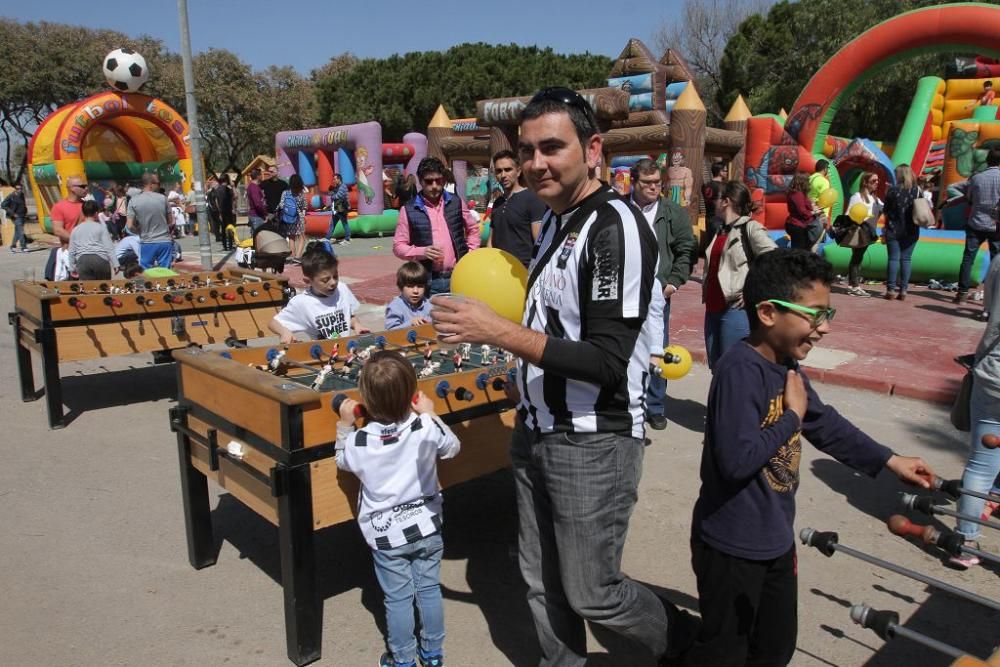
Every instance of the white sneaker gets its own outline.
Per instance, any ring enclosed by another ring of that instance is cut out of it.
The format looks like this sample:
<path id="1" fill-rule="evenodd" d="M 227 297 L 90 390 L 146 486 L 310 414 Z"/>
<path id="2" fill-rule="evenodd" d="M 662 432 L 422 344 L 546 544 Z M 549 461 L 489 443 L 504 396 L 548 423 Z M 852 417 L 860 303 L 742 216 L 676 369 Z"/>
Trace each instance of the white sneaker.
<path id="1" fill-rule="evenodd" d="M 858 286 L 848 288 L 848 294 L 859 297 L 871 297 L 870 293 Z"/>

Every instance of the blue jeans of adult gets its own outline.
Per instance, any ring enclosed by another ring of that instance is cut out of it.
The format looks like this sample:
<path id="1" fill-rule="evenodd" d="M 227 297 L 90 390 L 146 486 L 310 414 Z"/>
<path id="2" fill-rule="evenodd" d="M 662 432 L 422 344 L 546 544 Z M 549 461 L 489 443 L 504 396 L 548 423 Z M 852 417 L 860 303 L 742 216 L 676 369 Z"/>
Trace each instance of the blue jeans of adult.
<path id="1" fill-rule="evenodd" d="M 22 251 L 27 249 L 27 244 L 26 237 L 24 233 L 24 217 L 15 217 L 13 221 L 14 229 L 14 233 L 10 245 L 11 249 L 15 248 L 19 241 L 20 241 Z"/>
<path id="2" fill-rule="evenodd" d="M 1000 252 L 1000 237 L 996 232 L 976 230 L 967 227 L 964 252 L 960 267 L 958 285 L 958 292 L 963 293 L 969 291 L 972 267 L 979 249 L 984 242 L 988 244 L 990 261 Z"/>
<path id="3" fill-rule="evenodd" d="M 248 216 L 248 225 L 252 234 L 254 232 L 265 223 L 265 219 L 260 217 L 251 215 L 252 216 Z"/>
<path id="4" fill-rule="evenodd" d="M 339 221 L 343 223 L 344 233 L 344 240 L 349 241 L 351 235 L 349 221 L 346 213 L 341 213 L 333 212 L 327 234 L 327 239 L 332 239 Z"/>
<path id="5" fill-rule="evenodd" d="M 429 296 L 450 292 L 450 274 L 446 277 L 432 277 L 429 284 Z"/>
<path id="6" fill-rule="evenodd" d="M 989 449 L 983 446 L 982 437 L 987 434 L 1000 435 L 1000 402 L 993 399 L 974 383 L 970 399 L 971 419 L 970 452 L 962 478 L 962 486 L 967 489 L 985 494 L 991 491 L 999 493 L 998 476 L 1000 472 L 1000 448 Z M 963 494 L 958 502 L 958 512 L 979 518 L 986 502 L 982 499 Z M 969 521 L 958 520 L 956 532 L 969 540 L 975 540 L 979 538 L 981 530 L 979 525 Z"/>
<path id="7" fill-rule="evenodd" d="M 667 380 L 651 373 L 648 385 L 646 400 L 646 412 L 650 415 L 661 415 L 665 414 L 665 397 L 667 385 Z M 669 345 L 669 326 L 670 308 L 671 300 L 666 298 L 663 313 L 663 342 L 664 346 Z M 657 353 L 661 350 L 655 350 Z"/>
<path id="8" fill-rule="evenodd" d="M 630 517 L 636 502 L 644 452 L 643 440 L 616 433 L 533 433 L 518 419 L 512 438 L 511 451 L 519 520 L 519 557 L 521 572 L 528 589 L 527 599 L 542 650 L 541 666 L 556 665 L 564 667 L 584 666 L 587 658 L 585 621 L 596 623 L 644 645 L 656 657 L 667 649 L 667 613 L 662 602 L 652 591 L 622 574 L 620 565 Z"/>
<path id="9" fill-rule="evenodd" d="M 911 271 L 911 259 L 919 236 L 905 236 L 898 238 L 885 238 L 887 249 L 888 258 L 887 273 L 887 291 L 907 292 Z"/>
<path id="10" fill-rule="evenodd" d="M 162 242 L 146 243 L 140 243 L 140 255 L 139 259 L 140 265 L 144 270 L 156 266 L 166 268 L 170 268 L 173 262 L 174 244 L 171 240 Z"/>
<path id="11" fill-rule="evenodd" d="M 749 336 L 749 322 L 745 310 L 741 307 L 729 307 L 725 311 L 716 313 L 706 312 L 704 323 L 704 333 L 707 359 L 710 369 L 714 370 L 718 361 L 728 349 L 743 339 Z"/>
<path id="12" fill-rule="evenodd" d="M 395 662 L 405 664 L 416 660 L 417 646 L 415 635 L 414 599 L 420 615 L 420 647 L 424 655 L 441 655 L 445 635 L 443 607 L 440 585 L 440 568 L 443 551 L 443 540 L 439 533 L 403 546 L 387 550 L 372 550 L 376 577 L 383 591 L 388 633 L 388 645 Z"/>

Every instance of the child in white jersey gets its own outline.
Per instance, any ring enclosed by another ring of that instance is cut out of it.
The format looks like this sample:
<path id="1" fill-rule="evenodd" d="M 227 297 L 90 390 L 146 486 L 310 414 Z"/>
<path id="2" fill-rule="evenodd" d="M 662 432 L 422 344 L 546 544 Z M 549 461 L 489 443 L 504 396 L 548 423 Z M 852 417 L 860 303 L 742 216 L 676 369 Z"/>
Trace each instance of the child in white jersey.
<path id="1" fill-rule="evenodd" d="M 460 443 L 451 430 L 433 412 L 433 402 L 422 392 L 416 394 L 416 374 L 411 364 L 397 352 L 385 351 L 373 354 L 360 373 L 358 386 L 368 420 L 362 428 L 354 430 L 356 400 L 343 400 L 337 429 L 336 460 L 339 467 L 355 474 L 361 482 L 358 522 L 373 554 L 376 576 L 385 595 L 389 651 L 380 657 L 380 667 L 415 666 L 418 658 L 422 667 L 442 667 L 443 661 L 444 620 L 439 580 L 443 543 L 440 532 L 442 523 L 442 502 L 436 468 L 436 458 L 448 459 L 459 453 Z M 414 597 L 420 614 L 421 627 L 419 647 L 415 637 Z"/>

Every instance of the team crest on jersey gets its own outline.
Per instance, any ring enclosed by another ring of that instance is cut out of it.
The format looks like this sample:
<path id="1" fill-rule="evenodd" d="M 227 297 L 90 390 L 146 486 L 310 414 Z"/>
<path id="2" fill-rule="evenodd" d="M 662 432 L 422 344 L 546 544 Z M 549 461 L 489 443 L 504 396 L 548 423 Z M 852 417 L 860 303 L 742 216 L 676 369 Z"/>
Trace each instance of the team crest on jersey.
<path id="1" fill-rule="evenodd" d="M 593 241 L 594 263 L 592 274 L 592 301 L 614 301 L 620 299 L 619 268 L 621 254 L 618 250 L 619 241 L 617 228 L 606 228 L 596 235 Z"/>
<path id="2" fill-rule="evenodd" d="M 575 232 L 568 235 L 565 241 L 557 262 L 557 268 L 561 270 L 566 268 L 568 258 L 571 255 L 577 241 L 578 233 Z"/>

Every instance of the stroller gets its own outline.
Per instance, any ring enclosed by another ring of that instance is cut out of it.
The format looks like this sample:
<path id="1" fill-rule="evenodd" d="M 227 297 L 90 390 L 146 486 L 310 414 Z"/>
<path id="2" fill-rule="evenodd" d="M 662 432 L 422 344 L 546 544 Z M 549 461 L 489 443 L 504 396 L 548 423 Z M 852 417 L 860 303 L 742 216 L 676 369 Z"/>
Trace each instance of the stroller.
<path id="1" fill-rule="evenodd" d="M 275 225 L 268 223 L 259 227 L 253 234 L 252 238 L 241 241 L 237 240 L 235 244 L 235 258 L 239 266 L 252 269 L 270 270 L 275 273 L 283 273 L 286 260 L 290 254 L 290 249 L 287 241 L 277 230 Z"/>

